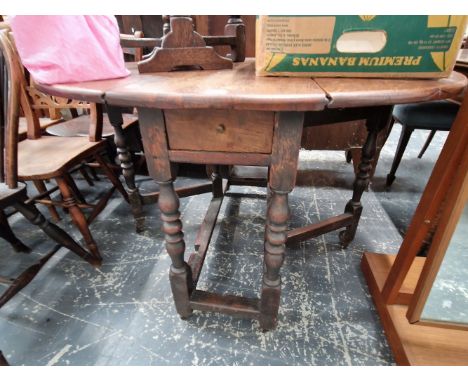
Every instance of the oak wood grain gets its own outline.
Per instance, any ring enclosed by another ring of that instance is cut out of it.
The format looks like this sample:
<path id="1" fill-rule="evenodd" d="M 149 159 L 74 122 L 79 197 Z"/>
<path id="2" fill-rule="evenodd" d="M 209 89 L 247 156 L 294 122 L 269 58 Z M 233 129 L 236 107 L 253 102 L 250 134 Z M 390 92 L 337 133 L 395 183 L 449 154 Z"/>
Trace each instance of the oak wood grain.
<path id="1" fill-rule="evenodd" d="M 454 72 L 447 78 L 439 79 L 381 79 L 349 78 L 320 78 L 315 80 L 310 78 L 256 77 L 254 70 L 254 59 L 247 59 L 242 63 L 234 63 L 234 70 L 206 71 L 185 71 L 162 73 L 139 74 L 134 63 L 126 64 L 132 74 L 125 78 L 77 83 L 49 85 L 37 84 L 36 88 L 47 94 L 95 102 L 104 102 L 104 98 L 109 104 L 121 106 L 137 106 L 167 109 L 203 108 L 286 111 L 313 111 L 322 110 L 326 107 L 333 108 L 399 104 L 449 98 L 457 95 L 467 86 L 467 79 L 461 74 Z"/>
<path id="2" fill-rule="evenodd" d="M 327 107 L 332 108 L 357 107 L 362 106 L 389 105 L 418 102 L 422 102 L 449 98 L 457 96 L 467 85 L 467 78 L 457 72 L 453 72 L 448 78 L 434 79 L 385 79 L 363 78 L 316 78 L 315 81 L 326 93 L 330 100 Z"/>
<path id="3" fill-rule="evenodd" d="M 211 109 L 207 110 L 176 110 L 166 110 L 165 116 L 169 145 L 172 150 L 227 151 L 225 152 L 271 153 L 274 121 L 274 113 L 263 111 L 250 111 L 238 112 L 230 110 Z"/>
<path id="4" fill-rule="evenodd" d="M 301 78 L 268 78 L 255 76 L 254 59 L 247 59 L 242 63 L 234 63 L 234 70 L 206 71 L 185 71 L 162 73 L 139 74 L 134 63 L 126 64 L 132 74 L 126 78 L 80 83 L 49 85 L 37 84 L 38 89 L 48 94 L 87 100 L 91 102 L 106 102 L 112 105 L 123 106 L 136 106 L 166 109 L 198 109 L 202 108 L 252 110 L 322 110 L 328 102 L 324 93 L 313 80 Z"/>

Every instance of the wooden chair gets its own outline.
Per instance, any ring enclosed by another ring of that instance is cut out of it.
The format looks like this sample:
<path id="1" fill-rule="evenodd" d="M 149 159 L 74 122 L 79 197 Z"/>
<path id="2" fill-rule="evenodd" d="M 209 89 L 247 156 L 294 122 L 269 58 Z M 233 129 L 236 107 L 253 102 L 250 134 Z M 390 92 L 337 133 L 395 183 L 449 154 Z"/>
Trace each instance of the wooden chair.
<path id="1" fill-rule="evenodd" d="M 459 105 L 455 102 L 442 100 L 444 101 L 435 101 L 424 103 L 415 104 L 399 105 L 394 108 L 393 117 L 395 121 L 401 123 L 402 128 L 398 144 L 391 168 L 386 180 L 386 186 L 390 187 L 395 179 L 395 175 L 413 131 L 416 129 L 430 130 L 430 133 L 417 158 L 422 158 L 423 155 L 437 131 L 449 131 L 451 127 L 459 109 Z"/>
<path id="2" fill-rule="evenodd" d="M 19 71 L 12 67 L 13 60 L 10 48 L 4 49 L 5 40 L 4 35 L 0 33 L 0 46 L 5 58 L 5 70 L 2 70 L 2 77 L 6 77 L 10 85 L 8 92 L 3 94 L 4 103 L 0 109 L 1 122 L 0 157 L 0 236 L 11 244 L 16 251 L 29 252 L 29 248 L 20 241 L 14 234 L 9 225 L 5 210 L 13 208 L 20 213 L 33 224 L 37 226 L 61 246 L 66 247 L 79 256 L 94 265 L 98 264 L 97 258 L 82 248 L 65 232 L 60 228 L 46 220 L 33 203 L 28 198 L 25 184 L 19 182 L 18 173 L 18 144 L 19 110 L 21 91 L 21 80 Z M 0 276 L 0 281 L 11 285 L 0 297 L 0 307 L 2 306 L 32 280 L 42 267 L 58 249 L 57 246 L 36 264 L 30 267 L 14 280 Z"/>
<path id="3" fill-rule="evenodd" d="M 87 246 L 97 263 L 101 262 L 101 256 L 90 230 L 89 225 L 105 207 L 114 190 L 118 189 L 125 199 L 128 200 L 128 196 L 118 178 L 101 155 L 106 151 L 106 141 L 102 140 L 103 118 L 102 105 L 93 105 L 91 111 L 88 137 L 70 137 L 44 136 L 39 128 L 34 124 L 28 125 L 28 139 L 18 143 L 18 180 L 23 181 L 43 182 L 54 179 L 58 186 L 43 192 L 34 200 L 49 206 L 58 205 L 68 209 L 73 221 L 83 236 Z M 83 161 L 89 161 L 90 159 L 95 160 L 114 186 L 95 205 L 89 204 L 85 201 L 71 176 L 70 172 L 80 166 Z M 20 86 L 20 96 L 17 100 L 20 104 L 24 114 L 34 120 L 34 114 L 27 91 L 27 84 L 25 76 L 26 69 L 22 68 L 19 57 L 13 44 L 11 33 L 3 29 L 0 33 L 1 49 L 13 73 L 12 77 L 18 81 Z M 49 195 L 60 189 L 62 200 L 51 200 Z M 93 209 L 87 218 L 83 213 L 83 208 Z"/>
<path id="4" fill-rule="evenodd" d="M 26 114 L 25 118 L 25 122 L 26 133 L 32 129 L 28 126 L 34 126 L 32 131 L 44 130 L 50 135 L 65 137 L 85 137 L 89 135 L 89 127 L 93 122 L 96 117 L 94 113 L 97 113 L 96 104 L 79 101 L 46 95 L 35 88 L 31 80 L 26 87 L 30 109 L 34 112 Z M 107 118 L 103 118 L 102 125 L 102 138 L 111 137 L 114 133 L 112 126 Z M 137 122 L 137 116 L 128 114 L 125 114 L 123 128 L 126 129 Z M 39 117 L 41 111 L 48 111 L 50 115 L 58 119 Z M 62 118 L 60 111 L 68 111 L 71 118 L 67 119 Z M 81 114 L 77 113 L 79 109 L 83 112 Z"/>

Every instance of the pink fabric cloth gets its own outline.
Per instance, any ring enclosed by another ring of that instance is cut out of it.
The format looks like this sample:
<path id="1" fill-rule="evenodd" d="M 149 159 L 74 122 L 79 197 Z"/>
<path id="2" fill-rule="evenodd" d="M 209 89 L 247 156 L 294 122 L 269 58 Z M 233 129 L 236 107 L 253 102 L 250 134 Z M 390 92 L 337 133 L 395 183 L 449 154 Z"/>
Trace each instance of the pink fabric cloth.
<path id="1" fill-rule="evenodd" d="M 17 48 L 23 64 L 38 83 L 49 84 L 88 81 L 123 77 L 129 75 L 129 71 L 125 67 L 122 49 L 120 45 L 117 20 L 112 16 L 12 16 L 10 21 Z"/>

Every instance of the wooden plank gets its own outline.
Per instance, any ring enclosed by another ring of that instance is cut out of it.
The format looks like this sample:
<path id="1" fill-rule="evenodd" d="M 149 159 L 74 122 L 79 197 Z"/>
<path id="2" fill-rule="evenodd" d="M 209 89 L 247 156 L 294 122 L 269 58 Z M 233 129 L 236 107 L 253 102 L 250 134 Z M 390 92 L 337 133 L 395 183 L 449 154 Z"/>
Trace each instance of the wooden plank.
<path id="1" fill-rule="evenodd" d="M 212 182 L 203 184 L 185 187 L 176 188 L 175 191 L 179 197 L 179 198 L 202 194 L 204 193 L 208 193 L 212 191 Z M 144 205 L 154 204 L 158 202 L 159 192 L 158 191 L 149 193 L 147 193 L 140 196 Z"/>
<path id="2" fill-rule="evenodd" d="M 411 323 L 419 321 L 423 310 L 443 261 L 453 235 L 465 207 L 468 201 L 468 146 L 466 146 L 462 162 L 458 168 L 450 187 L 443 205 L 439 222 L 428 251 L 424 267 L 415 290 L 414 296 L 408 310 L 407 316 Z"/>
<path id="3" fill-rule="evenodd" d="M 423 80 L 399 79 L 322 78 L 314 80 L 306 78 L 256 77 L 254 69 L 254 59 L 246 59 L 245 63 L 236 63 L 233 70 L 209 71 L 192 71 L 144 74 L 139 74 L 134 63 L 127 64 L 132 74 L 127 78 L 54 85 L 37 84 L 38 89 L 47 94 L 92 102 L 103 102 L 104 98 L 111 105 L 152 107 L 164 109 L 191 108 L 208 108 L 248 110 L 305 111 L 323 110 L 328 105 L 332 108 L 366 106 L 405 103 L 448 98 L 457 95 L 468 83 L 463 75 L 454 72 L 448 78 Z"/>
<path id="4" fill-rule="evenodd" d="M 273 144 L 271 163 L 269 171 L 269 187 L 276 191 L 289 192 L 294 188 L 296 180 L 298 158 L 301 142 L 304 117 L 304 113 L 298 112 L 277 112 Z"/>
<path id="5" fill-rule="evenodd" d="M 468 129 L 465 128 L 468 124 L 468 97 L 465 98 L 459 112 L 452 126 L 449 134 L 425 188 L 399 251 L 399 254 L 391 271 L 387 279 L 382 293 L 386 302 L 390 304 L 395 301 L 400 288 L 413 261 L 419 251 L 426 236 L 432 227 L 440 211 L 440 207 L 446 198 L 449 189 L 453 180 L 455 173 L 463 158 L 468 140 Z"/>
<path id="6" fill-rule="evenodd" d="M 398 304 L 392 305 L 387 305 L 382 294 L 382 287 L 393 263 L 390 258 L 395 256 L 365 253 L 362 260 L 361 265 L 373 299 L 376 306 L 390 346 L 398 365 L 468 365 L 468 331 L 415 324 L 410 324 L 406 316 L 407 306 Z M 419 274 L 413 274 L 410 270 L 408 277 L 419 279 Z M 424 262 L 424 258 L 416 258 L 415 263 Z M 381 257 L 387 257 L 387 261 L 375 260 Z M 422 269 L 422 263 L 417 267 Z"/>
<path id="7" fill-rule="evenodd" d="M 81 90 L 89 93 L 95 84 L 94 90 L 105 90 L 105 98 L 107 103 L 118 106 L 127 106 L 148 107 L 164 109 L 204 109 L 209 108 L 220 109 L 284 111 L 289 110 L 323 110 L 328 102 L 323 90 L 310 78 L 256 77 L 255 72 L 255 60 L 248 58 L 243 62 L 234 64 L 234 70 L 198 70 L 157 73 L 139 74 L 134 63 L 130 63 L 126 66 L 131 70 L 131 75 L 125 78 L 74 84 L 66 84 L 54 86 L 41 85 L 40 89 L 48 94 L 59 92 L 63 97 L 66 92 L 74 93 L 76 100 Z"/>
<path id="8" fill-rule="evenodd" d="M 234 152 L 245 153 L 262 153 L 267 154 L 271 153 L 274 122 L 274 113 L 265 111 L 243 111 L 212 109 L 204 110 L 168 110 L 164 112 L 170 149 L 175 150 Z M 196 133 L 193 127 L 196 126 Z"/>
<path id="9" fill-rule="evenodd" d="M 183 150 L 169 150 L 169 161 L 181 163 L 204 164 L 225 165 L 236 164 L 250 166 L 268 166 L 270 163 L 270 154 L 238 153 L 214 152 L 187 151 Z"/>
<path id="10" fill-rule="evenodd" d="M 309 225 L 291 230 L 287 232 L 287 243 L 292 243 L 299 242 L 333 231 L 351 224 L 353 220 L 353 214 L 349 213 L 346 213 Z"/>
<path id="11" fill-rule="evenodd" d="M 266 187 L 267 185 L 267 180 L 265 179 L 249 178 L 230 178 L 229 181 L 229 185 L 232 186 L 247 186 L 262 187 Z"/>
<path id="12" fill-rule="evenodd" d="M 152 178 L 157 181 L 169 181 L 172 177 L 171 166 L 169 158 L 167 141 L 164 117 L 162 111 L 158 109 L 138 108 L 138 112 L 140 123 L 140 129 L 149 173 Z"/>
<path id="13" fill-rule="evenodd" d="M 190 256 L 188 263 L 192 271 L 192 278 L 195 286 L 196 286 L 206 255 L 212 235 L 222 203 L 223 197 L 212 198 L 207 212 L 199 230 L 195 242 L 195 250 L 197 251 Z"/>
<path id="14" fill-rule="evenodd" d="M 199 290 L 195 290 L 190 297 L 190 304 L 193 309 L 217 312 L 245 318 L 258 319 L 259 313 L 259 300 L 255 298 L 248 298 L 230 295 L 221 295 Z"/>
<path id="15" fill-rule="evenodd" d="M 450 76 L 446 78 L 434 79 L 410 79 L 356 78 L 316 78 L 315 81 L 326 93 L 330 100 L 327 108 L 345 108 L 350 107 L 392 105 L 450 98 L 458 95 L 467 84 L 467 79 L 461 74 L 453 71 Z"/>

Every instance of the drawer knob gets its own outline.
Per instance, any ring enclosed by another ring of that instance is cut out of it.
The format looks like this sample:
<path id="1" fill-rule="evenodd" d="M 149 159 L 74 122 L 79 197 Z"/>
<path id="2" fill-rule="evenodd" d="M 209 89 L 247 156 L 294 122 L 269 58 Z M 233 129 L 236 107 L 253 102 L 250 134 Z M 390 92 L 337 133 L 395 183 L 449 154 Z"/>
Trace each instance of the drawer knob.
<path id="1" fill-rule="evenodd" d="M 225 125 L 223 124 L 219 124 L 216 128 L 216 132 L 220 133 L 224 133 L 226 129 Z"/>

